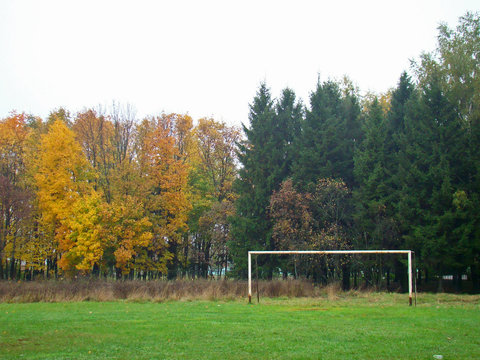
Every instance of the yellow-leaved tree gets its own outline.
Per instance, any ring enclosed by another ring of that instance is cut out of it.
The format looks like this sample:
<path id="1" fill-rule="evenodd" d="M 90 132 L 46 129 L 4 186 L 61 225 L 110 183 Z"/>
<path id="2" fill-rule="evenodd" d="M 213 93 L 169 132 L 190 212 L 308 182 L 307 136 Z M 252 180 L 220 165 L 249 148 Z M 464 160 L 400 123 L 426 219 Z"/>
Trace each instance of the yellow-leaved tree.
<path id="1" fill-rule="evenodd" d="M 102 235 L 103 231 L 102 206 L 102 201 L 100 195 L 94 191 L 90 191 L 90 193 L 82 195 L 72 203 L 66 217 L 60 221 L 65 231 L 61 239 L 62 257 L 59 264 L 63 269 L 68 270 L 75 268 L 84 272 L 89 272 L 97 264 L 98 266 L 103 256 L 105 245 Z"/>
<path id="2" fill-rule="evenodd" d="M 110 204 L 104 204 L 103 209 L 103 237 L 106 242 L 106 249 L 107 257 L 113 255 L 116 267 L 125 275 L 135 268 L 138 270 L 144 270 L 145 260 L 145 256 L 153 236 L 151 232 L 152 224 L 146 216 L 143 203 L 131 196 L 127 195 L 121 199 L 115 201 Z"/>
<path id="3" fill-rule="evenodd" d="M 44 227 L 53 235 L 54 245 L 57 249 L 55 261 L 58 260 L 58 264 L 63 270 L 84 269 L 89 261 L 97 255 L 85 254 L 89 251 L 97 251 L 99 245 L 77 246 L 77 242 L 92 242 L 92 238 L 88 239 L 78 233 L 79 229 L 89 225 L 74 225 L 74 221 L 83 222 L 95 222 L 93 213 L 87 207 L 95 205 L 96 197 L 88 180 L 93 176 L 89 166 L 80 146 L 76 140 L 73 131 L 69 129 L 64 121 L 56 120 L 50 126 L 48 132 L 41 137 L 39 149 L 37 172 L 34 176 L 37 188 L 38 207 L 41 213 L 41 221 Z M 79 251 L 84 251 L 83 256 L 79 256 Z"/>

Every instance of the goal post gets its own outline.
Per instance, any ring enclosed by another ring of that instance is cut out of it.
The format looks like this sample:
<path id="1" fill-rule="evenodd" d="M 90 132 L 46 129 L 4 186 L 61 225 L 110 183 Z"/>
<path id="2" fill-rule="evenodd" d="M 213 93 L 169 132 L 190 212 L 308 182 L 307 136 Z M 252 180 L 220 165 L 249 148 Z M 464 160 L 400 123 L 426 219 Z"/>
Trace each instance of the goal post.
<path id="1" fill-rule="evenodd" d="M 251 303 L 252 291 L 252 286 L 251 255 L 259 255 L 270 254 L 274 255 L 297 254 L 366 254 L 406 254 L 408 258 L 408 275 L 409 297 L 409 305 L 412 306 L 413 291 L 412 256 L 412 250 L 322 250 L 300 250 L 296 251 L 286 250 L 284 251 L 248 251 L 248 297 L 249 303 Z"/>

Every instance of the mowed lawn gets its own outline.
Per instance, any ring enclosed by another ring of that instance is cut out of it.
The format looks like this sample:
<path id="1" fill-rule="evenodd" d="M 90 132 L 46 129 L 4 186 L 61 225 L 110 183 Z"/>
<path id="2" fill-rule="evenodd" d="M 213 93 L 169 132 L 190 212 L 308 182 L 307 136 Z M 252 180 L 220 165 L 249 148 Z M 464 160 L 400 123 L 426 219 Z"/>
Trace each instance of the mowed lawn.
<path id="1" fill-rule="evenodd" d="M 408 307 L 406 295 L 392 294 L 375 294 L 363 297 L 342 297 L 335 299 L 261 299 L 261 303 L 249 305 L 244 301 L 174 301 L 162 303 L 146 302 L 101 302 L 0 304 L 0 359 L 433 359 L 433 355 L 443 355 L 444 359 L 480 359 L 480 308 L 477 297 L 420 296 L 418 307 Z"/>

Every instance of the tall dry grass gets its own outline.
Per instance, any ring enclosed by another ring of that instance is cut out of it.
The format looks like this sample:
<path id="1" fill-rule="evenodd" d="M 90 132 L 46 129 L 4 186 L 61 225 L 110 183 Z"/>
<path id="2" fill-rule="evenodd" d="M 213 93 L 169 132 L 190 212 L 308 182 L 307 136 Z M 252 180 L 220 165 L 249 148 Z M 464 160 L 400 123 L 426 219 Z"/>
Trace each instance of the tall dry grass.
<path id="1" fill-rule="evenodd" d="M 81 279 L 73 281 L 69 280 L 24 282 L 0 281 L 0 302 L 50 302 L 83 301 L 114 301 L 118 300 L 137 301 L 152 301 L 159 302 L 171 300 L 241 300 L 247 298 L 247 282 L 236 280 L 207 280 L 203 279 L 164 281 L 160 280 L 144 281 L 135 280 L 121 281 L 114 281 Z M 342 291 L 339 283 L 335 283 L 324 286 L 318 286 L 307 280 L 274 280 L 270 281 L 259 281 L 258 285 L 261 301 L 276 301 L 280 298 L 289 298 L 295 301 L 325 301 L 338 303 L 347 302 L 351 304 L 357 303 L 388 304 L 396 303 L 405 304 L 408 298 L 408 294 L 378 292 L 373 289 L 351 290 L 346 292 Z M 418 301 L 423 304 L 469 304 L 480 305 L 480 295 L 441 294 L 421 293 Z M 254 301 L 256 296 L 256 281 L 252 285 Z"/>
<path id="2" fill-rule="evenodd" d="M 74 301 L 108 301 L 121 300 L 144 301 L 189 300 L 229 300 L 245 298 L 247 293 L 247 282 L 235 280 L 213 280 L 195 279 L 197 280 L 150 281 L 129 280 L 125 281 L 85 280 L 68 281 L 70 280 L 23 282 L 0 281 L 0 302 L 51 302 Z M 307 280 L 273 280 L 271 281 L 259 281 L 258 286 L 261 297 L 317 297 L 326 292 Z M 333 298 L 337 288 L 332 288 L 329 293 Z M 254 295 L 256 292 L 256 284 L 254 281 L 252 285 Z"/>

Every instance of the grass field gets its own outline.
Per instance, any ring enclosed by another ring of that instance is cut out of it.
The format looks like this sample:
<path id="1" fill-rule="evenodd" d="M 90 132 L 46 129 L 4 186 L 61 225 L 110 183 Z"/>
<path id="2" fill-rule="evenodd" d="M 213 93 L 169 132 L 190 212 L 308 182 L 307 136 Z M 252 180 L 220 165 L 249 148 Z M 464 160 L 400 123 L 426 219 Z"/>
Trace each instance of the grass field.
<path id="1" fill-rule="evenodd" d="M 112 302 L 81 302 L 0 304 L 0 359 L 309 359 L 433 359 L 433 355 L 440 354 L 446 359 L 480 359 L 480 308 L 478 296 L 420 295 L 417 307 L 408 307 L 405 294 L 373 294 L 362 295 L 340 295 L 333 298 L 299 299 L 263 299 L 260 304 L 249 305 L 242 301 L 189 301 L 143 302 L 120 301 Z"/>

